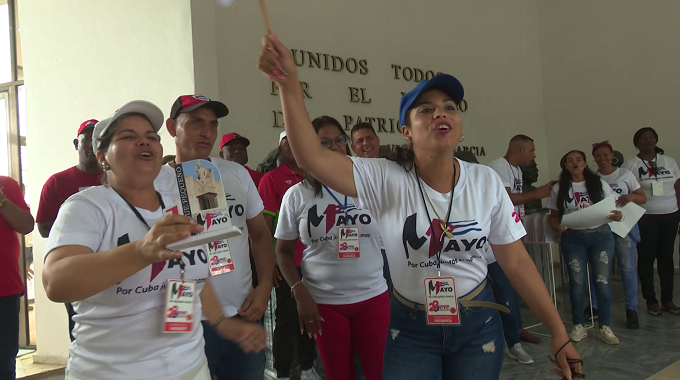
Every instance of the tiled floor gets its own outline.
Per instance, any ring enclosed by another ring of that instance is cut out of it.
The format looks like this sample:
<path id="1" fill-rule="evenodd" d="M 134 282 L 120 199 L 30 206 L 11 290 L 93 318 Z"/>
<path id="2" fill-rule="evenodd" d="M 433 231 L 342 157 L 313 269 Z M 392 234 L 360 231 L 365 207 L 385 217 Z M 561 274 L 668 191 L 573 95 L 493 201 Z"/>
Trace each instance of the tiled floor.
<path id="1" fill-rule="evenodd" d="M 44 377 L 38 377 L 35 375 L 45 374 L 49 374 L 50 379 L 63 379 L 63 371 L 55 373 L 53 372 L 58 370 L 63 369 L 64 365 L 38 364 L 33 362 L 33 354 L 27 354 L 16 359 L 16 372 L 17 378 L 23 378 L 27 377 L 31 379 L 41 379 Z M 53 377 L 58 375 L 61 374 L 61 377 Z"/>
<path id="2" fill-rule="evenodd" d="M 587 338 L 575 345 L 585 362 L 585 372 L 589 379 L 680 380 L 680 317 L 666 313 L 661 317 L 651 317 L 644 312 L 644 301 L 640 300 L 641 304 L 640 323 L 642 327 L 638 330 L 625 330 L 624 301 L 621 282 L 615 278 L 612 282 L 613 298 L 613 309 L 612 328 L 622 343 L 617 346 L 610 346 L 598 340 L 594 331 L 590 330 Z M 550 353 L 549 340 L 545 339 L 543 343 L 536 345 L 524 344 L 525 350 L 537 361 L 530 365 L 523 365 L 506 357 L 501 376 L 501 380 L 550 379 L 557 378 L 546 369 L 551 366 L 547 358 Z M 558 307 L 565 321 L 570 321 L 570 310 L 568 294 L 560 292 L 558 296 Z M 20 378 L 35 372 L 34 366 L 44 369 L 53 369 L 58 366 L 30 365 L 22 365 L 18 374 Z M 529 309 L 522 308 L 525 326 L 538 322 Z M 45 380 L 63 380 L 63 375 L 52 374 L 31 378 Z M 680 299 L 680 276 L 675 277 L 675 293 Z M 531 330 L 535 332 L 547 332 L 543 326 Z"/>
<path id="3" fill-rule="evenodd" d="M 654 317 L 646 314 L 644 301 L 640 296 L 639 305 L 640 330 L 625 330 L 624 296 L 620 280 L 612 278 L 613 305 L 612 329 L 620 340 L 620 345 L 612 346 L 598 340 L 596 330 L 588 330 L 588 337 L 574 345 L 584 360 L 584 371 L 588 379 L 629 379 L 680 380 L 680 317 L 666 312 L 662 317 Z M 557 378 L 546 369 L 553 366 L 546 357 L 550 354 L 550 343 L 548 339 L 544 339 L 543 343 L 536 345 L 522 344 L 526 351 L 534 357 L 535 363 L 530 365 L 523 365 L 506 357 L 501 376 L 501 380 L 552 379 Z M 558 309 L 564 321 L 571 321 L 571 310 L 567 293 L 558 292 Z M 524 326 L 539 322 L 529 309 L 523 308 L 522 311 Z M 675 287 L 676 303 L 680 296 L 680 276 L 675 276 Z M 540 326 L 530 331 L 548 333 L 546 327 Z M 571 329 L 571 323 L 566 323 L 567 329 Z"/>

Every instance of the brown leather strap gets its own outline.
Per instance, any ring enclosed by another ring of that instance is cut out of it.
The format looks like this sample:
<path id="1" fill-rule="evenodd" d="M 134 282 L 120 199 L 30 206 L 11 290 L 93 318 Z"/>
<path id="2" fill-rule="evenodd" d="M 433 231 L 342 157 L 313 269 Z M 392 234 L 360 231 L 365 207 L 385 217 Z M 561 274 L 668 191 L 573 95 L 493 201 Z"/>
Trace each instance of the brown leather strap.
<path id="1" fill-rule="evenodd" d="M 487 280 L 486 279 L 469 293 L 459 299 L 460 304 L 466 308 L 475 307 L 483 307 L 492 308 L 500 311 L 506 313 L 510 312 L 508 308 L 499 304 L 487 301 L 474 301 L 473 299 L 479 295 L 483 291 L 487 284 Z M 394 288 L 393 293 L 396 299 L 410 309 L 415 309 L 416 304 L 401 296 Z M 426 305 L 418 304 L 417 310 L 426 311 Z"/>

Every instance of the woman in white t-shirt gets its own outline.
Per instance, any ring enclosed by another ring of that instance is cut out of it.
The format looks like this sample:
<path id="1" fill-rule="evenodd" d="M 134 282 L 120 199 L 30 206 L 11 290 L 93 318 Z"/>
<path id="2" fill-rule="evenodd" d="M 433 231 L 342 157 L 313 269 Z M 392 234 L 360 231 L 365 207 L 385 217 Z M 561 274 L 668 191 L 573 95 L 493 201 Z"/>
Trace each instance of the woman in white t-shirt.
<path id="1" fill-rule="evenodd" d="M 561 172 L 558 184 L 553 187 L 546 207 L 551 210 L 549 221 L 551 228 L 561 235 L 560 247 L 568 268 L 573 328 L 569 338 L 577 342 L 588 336 L 584 323 L 583 307 L 585 287 L 588 281 L 587 272 L 588 263 L 591 267 L 592 276 L 596 278 L 595 290 L 599 304 L 599 325 L 598 338 L 609 344 L 618 344 L 619 340 L 611 330 L 611 290 L 609 284 L 611 272 L 611 261 L 614 249 L 614 237 L 608 224 L 590 226 L 589 228 L 576 230 L 561 226 L 563 216 L 588 207 L 614 194 L 609 185 L 587 167 L 585 153 L 574 150 L 564 155 L 560 162 Z M 613 210 L 609 218 L 619 222 L 622 217 L 621 211 Z"/>
<path id="2" fill-rule="evenodd" d="M 93 148 L 104 173 L 103 186 L 89 188 L 70 197 L 62 206 L 50 234 L 46 248 L 43 281 L 47 295 L 52 301 L 73 303 L 75 324 L 65 379 L 144 380 L 210 380 L 203 348 L 204 344 L 201 323 L 201 309 L 224 336 L 237 341 L 247 350 L 263 349 L 266 335 L 258 325 L 222 318 L 220 307 L 209 285 L 204 287 L 209 272 L 207 256 L 198 254 L 191 257 L 165 249 L 166 245 L 201 231 L 202 227 L 183 215 L 163 215 L 165 206 L 171 206 L 171 195 L 157 193 L 152 182 L 161 169 L 162 148 L 158 134 L 164 119 L 160 109 L 147 101 L 134 101 L 124 105 L 110 117 L 96 124 L 93 134 Z M 168 307 L 165 297 L 175 297 L 176 303 Z M 183 304 L 193 307 L 193 312 L 179 309 Z M 188 281 L 170 283 L 170 280 Z"/>
<path id="3" fill-rule="evenodd" d="M 329 380 L 343 380 L 356 378 L 353 352 L 356 349 L 366 380 L 378 380 L 382 379 L 383 357 L 375 354 L 384 352 L 388 332 L 390 299 L 383 273 L 383 266 L 378 224 L 369 211 L 356 207 L 351 199 L 325 186 L 309 174 L 302 182 L 290 188 L 283 198 L 276 231 L 278 263 L 286 282 L 292 284 L 292 291 L 297 303 L 300 326 L 305 328 L 309 334 L 314 336 Z M 335 118 L 323 116 L 313 120 L 312 125 L 319 136 L 323 148 L 349 156 L 348 144 L 350 139 Z M 305 245 L 301 265 L 303 275 L 301 280 L 295 264 L 294 255 L 298 237 Z"/>
<path id="4" fill-rule="evenodd" d="M 258 67 L 266 76 L 279 85 L 288 140 L 299 165 L 329 188 L 354 199 L 356 206 L 370 211 L 378 222 L 387 253 L 394 289 L 391 305 L 389 335 L 385 349 L 383 379 L 424 379 L 499 378 L 504 350 L 502 327 L 491 289 L 486 283 L 487 268 L 486 245 L 491 244 L 498 261 L 518 292 L 550 330 L 552 337 L 552 353 L 556 354 L 562 372 L 569 378 L 573 369 L 582 373 L 581 361 L 570 364 L 567 358 L 579 359 L 539 274 L 519 239 L 526 233 L 497 174 L 485 166 L 464 163 L 454 158 L 454 151 L 463 137 L 458 105 L 463 99 L 463 87 L 455 77 L 443 74 L 422 82 L 401 98 L 400 110 L 401 133 L 410 143 L 408 148 L 398 148 L 394 160 L 352 158 L 322 148 L 307 115 L 292 54 L 274 35 L 265 37 Z"/>
<path id="5" fill-rule="evenodd" d="M 635 177 L 628 169 L 613 166 L 614 155 L 612 146 L 606 141 L 604 142 L 593 144 L 592 153 L 593 157 L 598 166 L 597 174 L 608 184 L 614 193 L 618 195 L 617 205 L 621 207 L 630 202 L 640 205 L 645 205 L 646 197 Z M 614 253 L 621 275 L 625 298 L 626 325 L 627 329 L 639 329 L 639 322 L 637 313 L 638 303 L 637 299 L 638 283 L 636 264 L 636 246 L 640 239 L 639 229 L 637 223 L 626 237 L 622 238 L 614 234 L 615 244 Z M 598 315 L 598 305 L 597 298 L 593 292 L 592 302 L 593 306 L 592 316 Z M 595 288 L 595 277 L 590 275 L 591 288 Z"/>
<path id="6" fill-rule="evenodd" d="M 641 292 L 646 301 L 648 315 L 661 316 L 663 310 L 680 316 L 680 308 L 673 303 L 674 251 L 674 244 L 677 233 L 680 216 L 678 209 L 680 201 L 680 170 L 675 160 L 664 154 L 664 150 L 658 147 L 658 134 L 653 128 L 645 127 L 636 132 L 633 139 L 634 146 L 639 150 L 639 154 L 626 160 L 623 166 L 634 174 L 647 198 L 647 202 L 642 206 L 647 210 L 638 223 L 640 229 L 641 241 L 637 246 L 638 256 L 638 264 Z M 661 292 L 660 305 L 655 292 L 654 277 L 654 264 L 656 260 L 660 282 Z"/>

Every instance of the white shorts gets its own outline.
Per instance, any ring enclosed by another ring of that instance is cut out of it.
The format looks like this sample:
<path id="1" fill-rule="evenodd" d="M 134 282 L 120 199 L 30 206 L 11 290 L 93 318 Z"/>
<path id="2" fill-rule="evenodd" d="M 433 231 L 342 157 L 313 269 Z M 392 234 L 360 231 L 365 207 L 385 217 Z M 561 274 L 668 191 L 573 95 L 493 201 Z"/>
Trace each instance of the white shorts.
<path id="1" fill-rule="evenodd" d="M 210 374 L 207 362 L 205 358 L 201 365 L 197 366 L 196 368 L 189 372 L 183 375 L 169 380 L 211 380 Z M 65 376 L 65 380 L 91 380 L 89 379 L 83 379 L 75 377 L 66 370 Z"/>

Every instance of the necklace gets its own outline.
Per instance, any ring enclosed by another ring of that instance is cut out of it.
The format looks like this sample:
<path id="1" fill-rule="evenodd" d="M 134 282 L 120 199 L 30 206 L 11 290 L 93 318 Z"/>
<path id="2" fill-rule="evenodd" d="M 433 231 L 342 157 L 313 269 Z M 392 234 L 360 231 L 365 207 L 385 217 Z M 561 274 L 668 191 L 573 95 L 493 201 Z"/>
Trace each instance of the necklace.
<path id="1" fill-rule="evenodd" d="M 424 195 L 428 202 L 430 206 L 439 220 L 442 231 L 449 239 L 453 238 L 453 234 L 448 231 L 447 224 L 449 220 L 452 208 L 452 199 L 454 195 L 455 185 L 456 169 L 454 164 L 453 185 L 449 201 L 449 205 L 446 217 L 446 219 L 442 219 L 438 213 L 431 200 L 426 190 L 422 189 L 423 180 L 418 176 L 419 183 L 421 184 L 421 191 Z"/>

